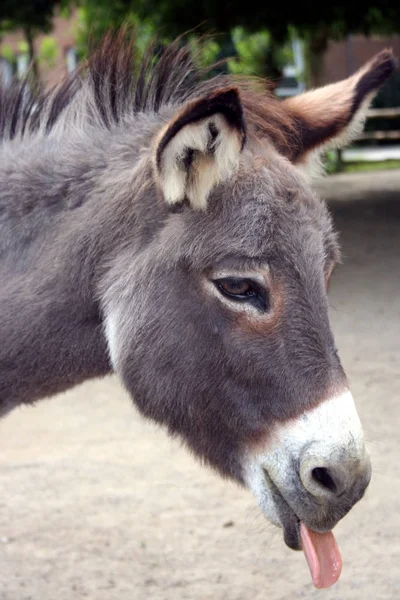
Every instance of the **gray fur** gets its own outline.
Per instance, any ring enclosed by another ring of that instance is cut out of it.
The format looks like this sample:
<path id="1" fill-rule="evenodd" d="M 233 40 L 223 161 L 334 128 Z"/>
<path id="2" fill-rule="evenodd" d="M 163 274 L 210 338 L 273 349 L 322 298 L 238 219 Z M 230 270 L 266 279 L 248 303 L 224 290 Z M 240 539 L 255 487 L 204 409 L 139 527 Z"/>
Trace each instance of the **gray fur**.
<path id="1" fill-rule="evenodd" d="M 210 98 L 222 85 L 232 85 L 228 78 L 199 82 L 185 51 L 177 43 L 154 68 L 149 58 L 138 77 L 132 79 L 129 53 L 109 39 L 91 62 L 87 76 L 82 73 L 47 96 L 32 101 L 17 87 L 0 93 L 1 132 L 0 161 L 0 409 L 3 413 L 22 403 L 30 403 L 112 370 L 105 332 L 107 319 L 113 318 L 116 338 L 114 365 L 141 412 L 180 436 L 201 459 L 239 482 L 243 481 L 242 454 L 252 444 L 256 444 L 276 422 L 294 418 L 346 384 L 329 326 L 325 279 L 339 255 L 329 213 L 285 156 L 290 156 L 295 124 L 282 106 L 240 87 L 248 141 L 242 153 L 238 172 L 212 190 L 206 211 L 195 211 L 185 204 L 173 211 L 168 208 L 153 177 L 155 139 L 189 100 Z M 281 306 L 275 323 L 237 316 L 205 291 L 204 282 L 215 267 L 263 268 L 267 265 L 271 276 L 271 304 Z M 285 135 L 287 152 L 280 151 Z M 265 123 L 260 134 L 261 115 Z"/>

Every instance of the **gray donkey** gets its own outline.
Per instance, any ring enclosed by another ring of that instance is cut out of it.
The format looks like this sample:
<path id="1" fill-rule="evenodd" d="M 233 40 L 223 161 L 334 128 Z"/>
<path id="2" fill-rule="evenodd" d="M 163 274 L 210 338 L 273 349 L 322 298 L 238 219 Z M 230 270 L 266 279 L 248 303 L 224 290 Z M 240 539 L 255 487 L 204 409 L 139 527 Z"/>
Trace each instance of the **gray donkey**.
<path id="1" fill-rule="evenodd" d="M 341 82 L 280 102 L 257 83 L 221 76 L 204 81 L 184 45 L 177 41 L 157 56 L 150 49 L 135 76 L 132 67 L 132 42 L 123 34 L 107 37 L 83 69 L 48 93 L 32 97 L 25 84 L 16 83 L 0 90 L 0 413 L 62 391 L 86 380 L 116 371 L 142 414 L 166 426 L 172 435 L 178 435 L 202 461 L 253 491 L 267 519 L 282 528 L 287 546 L 305 551 L 315 586 L 328 587 L 340 576 L 341 560 L 331 529 L 365 493 L 371 470 L 360 423 L 328 322 L 327 286 L 339 257 L 338 244 L 326 206 L 311 190 L 307 177 L 325 148 L 349 141 L 359 130 L 372 97 L 395 68 L 391 52 L 385 50 L 353 76 Z"/>

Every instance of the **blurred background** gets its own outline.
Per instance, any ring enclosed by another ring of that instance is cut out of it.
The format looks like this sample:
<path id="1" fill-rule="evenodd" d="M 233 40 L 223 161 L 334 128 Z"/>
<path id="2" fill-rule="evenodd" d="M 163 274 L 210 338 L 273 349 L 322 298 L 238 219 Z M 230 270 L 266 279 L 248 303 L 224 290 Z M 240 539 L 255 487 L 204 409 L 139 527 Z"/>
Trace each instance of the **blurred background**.
<path id="1" fill-rule="evenodd" d="M 22 77 L 29 71 L 33 83 L 42 87 L 52 86 L 62 77 L 68 75 L 87 54 L 89 43 L 95 44 L 106 31 L 126 23 L 136 26 L 138 56 L 143 51 L 147 43 L 156 36 L 161 45 L 191 29 L 187 37 L 198 50 L 198 36 L 212 32 L 212 37 L 201 44 L 201 60 L 207 65 L 218 62 L 218 71 L 266 77 L 279 97 L 294 95 L 309 88 L 343 79 L 353 73 L 375 53 L 388 46 L 400 57 L 400 6 L 399 2 L 329 3 L 302 2 L 297 5 L 263 4 L 253 0 L 247 2 L 215 0 L 192 2 L 185 0 L 60 0 L 0 0 L 0 72 L 7 83 L 15 75 Z M 352 149 L 327 154 L 327 172 L 400 166 L 400 72 L 396 72 L 374 101 L 365 130 Z"/>
<path id="2" fill-rule="evenodd" d="M 113 377 L 83 385 L 53 399 L 16 410 L 0 422 L 0 600 L 70 600 L 89 598 L 96 600 L 284 600 L 321 598 L 321 593 L 313 589 L 303 555 L 284 547 L 281 532 L 266 523 L 250 494 L 201 467 L 179 444 L 139 417 L 118 381 Z M 395 73 L 375 99 L 363 132 L 351 147 L 326 155 L 327 178 L 314 185 L 328 202 L 339 232 L 344 262 L 333 276 L 330 292 L 330 316 L 335 336 L 364 427 L 373 462 L 373 479 L 367 495 L 335 529 L 345 563 L 341 579 L 332 589 L 324 591 L 325 600 L 398 600 L 400 596 L 400 402 L 400 72 Z M 160 46 L 191 28 L 187 38 L 199 50 L 198 36 L 211 31 L 214 35 L 201 44 L 201 59 L 206 64 L 218 63 L 219 71 L 268 77 L 277 96 L 284 97 L 349 76 L 383 47 L 391 47 L 400 58 L 400 2 L 306 2 L 299 3 L 226 0 L 83 0 L 79 2 L 40 0 L 0 0 L 0 69 L 5 84 L 28 73 L 33 85 L 46 89 L 71 72 L 87 56 L 89 40 L 96 42 L 108 30 L 127 22 L 137 27 L 137 56 L 156 35 Z"/>

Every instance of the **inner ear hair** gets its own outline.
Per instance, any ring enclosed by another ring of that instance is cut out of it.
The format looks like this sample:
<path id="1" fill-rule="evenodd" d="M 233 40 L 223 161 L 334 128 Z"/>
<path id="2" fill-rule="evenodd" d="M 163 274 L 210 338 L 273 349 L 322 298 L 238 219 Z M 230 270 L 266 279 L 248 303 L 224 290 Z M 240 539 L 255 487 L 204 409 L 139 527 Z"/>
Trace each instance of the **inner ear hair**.
<path id="1" fill-rule="evenodd" d="M 240 154 L 245 143 L 246 133 L 244 118 L 238 91 L 236 87 L 220 90 L 209 96 L 187 103 L 161 132 L 156 141 L 155 172 L 166 202 L 171 205 L 181 203 L 185 198 L 195 209 L 206 209 L 207 200 L 212 188 L 218 183 L 228 178 L 237 166 Z"/>

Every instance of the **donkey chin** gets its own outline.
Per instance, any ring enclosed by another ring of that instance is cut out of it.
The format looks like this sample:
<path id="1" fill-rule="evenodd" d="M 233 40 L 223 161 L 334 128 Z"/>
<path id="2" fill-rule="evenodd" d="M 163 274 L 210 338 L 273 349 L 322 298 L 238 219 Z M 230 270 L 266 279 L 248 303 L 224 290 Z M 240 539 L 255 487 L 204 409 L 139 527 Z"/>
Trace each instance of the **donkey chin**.
<path id="1" fill-rule="evenodd" d="M 325 533 L 331 530 L 363 496 L 371 478 L 371 464 L 364 442 L 362 427 L 350 391 L 345 392 L 325 401 L 297 418 L 277 425 L 266 441 L 248 455 L 245 473 L 246 484 L 256 497 L 265 516 L 271 523 L 283 528 L 285 544 L 295 550 L 302 550 L 300 531 L 301 521 L 309 529 L 317 533 Z"/>

